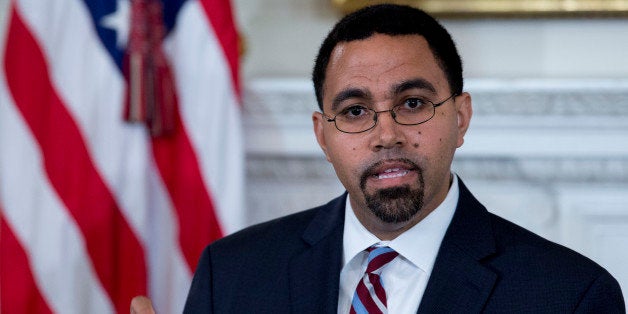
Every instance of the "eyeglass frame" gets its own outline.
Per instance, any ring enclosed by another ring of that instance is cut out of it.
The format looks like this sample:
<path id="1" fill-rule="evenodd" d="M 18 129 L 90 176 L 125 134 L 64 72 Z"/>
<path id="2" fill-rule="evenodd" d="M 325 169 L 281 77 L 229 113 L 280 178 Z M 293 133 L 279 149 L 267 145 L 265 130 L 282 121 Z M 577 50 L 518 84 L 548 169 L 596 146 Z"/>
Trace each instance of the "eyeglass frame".
<path id="1" fill-rule="evenodd" d="M 409 126 L 417 125 L 425 123 L 431 120 L 435 116 L 436 108 L 442 105 L 448 101 L 460 95 L 454 91 L 451 95 L 441 102 L 435 103 L 429 100 L 424 100 L 432 105 L 433 111 L 431 116 L 427 119 L 421 122 L 408 124 L 409 123 L 401 123 L 397 121 L 396 116 L 394 109 L 401 105 L 395 105 L 390 109 L 378 111 L 374 110 L 370 108 L 364 108 L 371 111 L 375 114 L 374 115 L 373 120 L 374 122 L 372 126 L 364 130 L 355 132 L 350 132 L 342 130 L 338 127 L 336 120 L 337 116 L 342 113 L 337 113 L 332 119 L 323 112 L 318 112 L 323 116 L 327 122 L 333 122 L 336 129 L 341 132 L 349 134 L 356 134 L 363 133 L 372 129 L 376 127 L 378 121 L 378 117 L 380 113 L 389 112 L 394 122 L 400 125 L 404 125 Z"/>

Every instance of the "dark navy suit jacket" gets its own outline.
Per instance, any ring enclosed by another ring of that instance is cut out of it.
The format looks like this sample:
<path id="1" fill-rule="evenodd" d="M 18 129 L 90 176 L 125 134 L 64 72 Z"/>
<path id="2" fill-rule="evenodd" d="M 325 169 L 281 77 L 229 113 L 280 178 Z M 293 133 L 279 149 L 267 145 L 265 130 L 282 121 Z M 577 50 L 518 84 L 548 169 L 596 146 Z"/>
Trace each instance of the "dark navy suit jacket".
<path id="1" fill-rule="evenodd" d="M 592 261 L 573 251 L 548 241 L 487 211 L 460 181 L 460 196 L 456 211 L 439 250 L 433 270 L 418 310 L 421 313 L 625 313 L 624 301 L 618 283 L 608 272 Z M 339 289 L 339 277 L 341 266 L 345 201 L 346 194 L 322 206 L 251 227 L 215 242 L 205 249 L 196 270 L 184 313 L 336 313 Z"/>

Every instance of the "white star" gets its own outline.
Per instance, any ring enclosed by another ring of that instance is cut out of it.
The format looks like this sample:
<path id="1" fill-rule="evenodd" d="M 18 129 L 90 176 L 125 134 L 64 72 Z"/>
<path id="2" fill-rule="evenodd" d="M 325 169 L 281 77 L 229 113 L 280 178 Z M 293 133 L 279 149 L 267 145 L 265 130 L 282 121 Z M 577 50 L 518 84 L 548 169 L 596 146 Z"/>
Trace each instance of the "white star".
<path id="1" fill-rule="evenodd" d="M 117 0 L 117 10 L 101 18 L 100 23 L 102 27 L 111 29 L 116 32 L 116 46 L 120 49 L 124 49 L 127 45 L 129 35 L 130 21 L 130 5 L 129 0 Z"/>

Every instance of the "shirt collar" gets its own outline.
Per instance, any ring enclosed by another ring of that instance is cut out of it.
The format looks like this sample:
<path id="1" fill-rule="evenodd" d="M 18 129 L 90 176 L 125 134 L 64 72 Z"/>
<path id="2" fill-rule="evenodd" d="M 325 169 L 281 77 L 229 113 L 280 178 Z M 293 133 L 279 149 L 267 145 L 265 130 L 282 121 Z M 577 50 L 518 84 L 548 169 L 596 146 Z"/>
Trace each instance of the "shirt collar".
<path id="1" fill-rule="evenodd" d="M 429 274 L 431 271 L 442 240 L 455 212 L 459 196 L 458 177 L 454 174 L 451 186 L 443 202 L 420 222 L 391 241 L 381 241 L 361 224 L 355 215 L 347 196 L 345 215 L 345 224 L 343 234 L 343 265 L 347 264 L 352 258 L 374 244 L 378 243 L 388 245 L 413 264 Z"/>

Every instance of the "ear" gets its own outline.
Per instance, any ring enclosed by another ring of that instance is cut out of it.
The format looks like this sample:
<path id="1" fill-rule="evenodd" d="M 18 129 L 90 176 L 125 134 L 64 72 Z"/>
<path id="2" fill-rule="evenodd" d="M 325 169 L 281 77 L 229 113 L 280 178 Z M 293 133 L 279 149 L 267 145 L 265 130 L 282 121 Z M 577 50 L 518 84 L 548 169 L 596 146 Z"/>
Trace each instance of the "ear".
<path id="1" fill-rule="evenodd" d="M 313 127 L 315 136 L 318 143 L 325 155 L 327 160 L 330 161 L 330 158 L 328 153 L 324 130 L 324 124 L 327 123 L 325 119 L 320 112 L 314 112 L 312 115 Z"/>
<path id="2" fill-rule="evenodd" d="M 464 91 L 462 94 L 456 97 L 456 101 L 457 127 L 458 132 L 457 147 L 461 147 L 464 142 L 464 137 L 469 127 L 472 114 L 472 103 L 470 94 Z"/>

